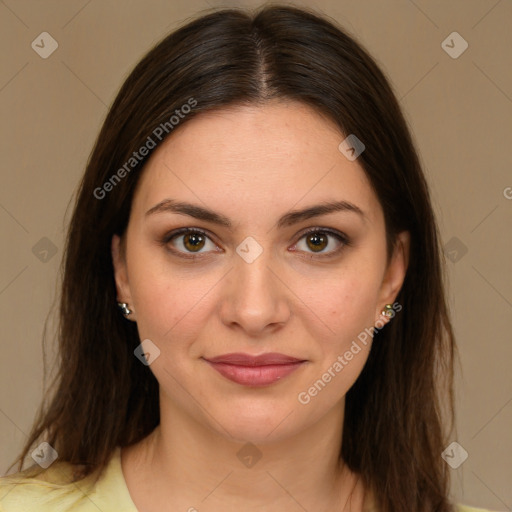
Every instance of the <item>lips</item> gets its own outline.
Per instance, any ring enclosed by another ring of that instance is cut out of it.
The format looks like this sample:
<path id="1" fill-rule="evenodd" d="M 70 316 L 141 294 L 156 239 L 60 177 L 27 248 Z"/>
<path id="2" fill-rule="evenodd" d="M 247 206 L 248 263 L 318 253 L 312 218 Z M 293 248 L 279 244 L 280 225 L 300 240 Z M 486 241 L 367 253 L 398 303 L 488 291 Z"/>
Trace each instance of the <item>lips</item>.
<path id="1" fill-rule="evenodd" d="M 226 378 L 236 383 L 248 386 L 266 386 L 275 383 L 290 374 L 303 365 L 307 361 L 277 353 L 268 353 L 257 356 L 252 356 L 248 354 L 238 353 L 232 353 L 206 359 L 210 366 Z"/>
<path id="2" fill-rule="evenodd" d="M 293 357 L 278 353 L 268 353 L 257 356 L 252 356 L 248 354 L 240 353 L 232 353 L 206 359 L 210 362 L 215 363 L 222 363 L 245 366 L 252 366 L 275 365 L 295 363 L 300 362 L 301 360 Z"/>

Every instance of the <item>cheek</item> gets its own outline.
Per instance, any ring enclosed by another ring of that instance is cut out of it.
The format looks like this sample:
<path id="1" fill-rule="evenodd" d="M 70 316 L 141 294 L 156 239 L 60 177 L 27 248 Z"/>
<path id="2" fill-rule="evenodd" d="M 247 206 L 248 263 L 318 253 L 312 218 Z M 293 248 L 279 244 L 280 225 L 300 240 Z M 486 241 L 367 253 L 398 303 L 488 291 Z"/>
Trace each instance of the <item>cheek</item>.
<path id="1" fill-rule="evenodd" d="M 370 281 L 350 277 L 342 280 L 340 289 L 330 291 L 332 299 L 325 305 L 328 307 L 330 324 L 332 324 L 332 330 L 341 334 L 355 334 L 354 330 L 359 330 L 372 325 L 375 319 L 374 314 L 377 295 L 377 290 L 375 284 Z"/>
<path id="2" fill-rule="evenodd" d="M 213 295 L 215 284 L 218 279 L 214 275 L 205 273 L 199 277 L 196 273 L 173 272 L 171 266 L 164 258 L 152 251 L 142 249 L 133 251 L 132 265 L 129 261 L 130 290 L 137 317 L 137 325 L 141 339 L 149 338 L 159 345 L 163 346 L 171 341 L 179 341 L 181 346 L 186 345 L 188 339 L 193 340 L 205 322 L 205 318 L 208 314 L 209 296 Z"/>
<path id="3" fill-rule="evenodd" d="M 379 267 L 370 261 L 364 260 L 357 264 L 344 266 L 338 271 L 317 279 L 315 284 L 314 293 L 310 293 L 307 305 L 315 315 L 310 314 L 312 323 L 317 329 L 313 335 L 316 339 L 323 340 L 321 344 L 325 356 L 344 351 L 359 334 L 374 325 L 376 304 L 379 291 L 380 280 Z"/>
<path id="4" fill-rule="evenodd" d="M 367 360 L 371 346 L 377 296 L 377 279 L 369 271 L 364 272 L 360 271 L 352 273 L 344 272 L 343 277 L 326 281 L 323 286 L 319 286 L 314 306 L 316 315 L 310 315 L 309 331 L 311 337 L 317 341 L 316 364 L 312 369 L 313 373 L 307 380 L 307 387 L 303 387 L 302 392 L 298 397 L 300 404 L 309 403 L 311 414 L 323 414 L 343 397 L 358 378 Z M 325 321 L 320 322 L 318 317 Z"/>

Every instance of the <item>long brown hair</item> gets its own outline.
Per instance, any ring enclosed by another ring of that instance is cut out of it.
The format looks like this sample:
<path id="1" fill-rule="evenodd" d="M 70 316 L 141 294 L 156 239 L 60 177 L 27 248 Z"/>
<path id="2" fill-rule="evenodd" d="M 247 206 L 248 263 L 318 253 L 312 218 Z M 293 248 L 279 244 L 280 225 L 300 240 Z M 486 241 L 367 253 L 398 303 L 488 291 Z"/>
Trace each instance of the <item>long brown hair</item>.
<path id="1" fill-rule="evenodd" d="M 24 458 L 38 440 L 45 439 L 58 451 L 60 460 L 85 466 L 84 475 L 104 468 L 116 446 L 127 446 L 147 436 L 159 423 L 158 384 L 152 373 L 132 353 L 140 342 L 135 323 L 127 321 L 117 309 L 110 245 L 113 234 L 123 234 L 127 225 L 134 191 L 152 149 L 135 163 L 131 158 L 163 124 L 172 136 L 171 117 L 186 104 L 193 105 L 179 121 L 180 126 L 202 112 L 238 104 L 259 104 L 275 97 L 306 103 L 335 122 L 343 135 L 355 134 L 367 147 L 358 159 L 383 207 L 390 255 L 397 233 L 405 229 L 411 233 L 410 262 L 398 300 L 404 310 L 377 333 L 366 366 L 347 395 L 341 456 L 373 492 L 381 512 L 450 512 L 448 472 L 441 454 L 454 423 L 453 370 L 455 342 L 445 297 L 442 252 L 426 180 L 400 107 L 384 74 L 360 44 L 331 21 L 312 12 L 288 6 L 267 6 L 254 13 L 233 9 L 220 10 L 199 17 L 166 37 L 142 59 L 125 81 L 108 114 L 91 155 L 77 195 L 64 254 L 59 336 L 60 365 L 51 398 L 44 404 L 18 462 L 21 470 Z"/>

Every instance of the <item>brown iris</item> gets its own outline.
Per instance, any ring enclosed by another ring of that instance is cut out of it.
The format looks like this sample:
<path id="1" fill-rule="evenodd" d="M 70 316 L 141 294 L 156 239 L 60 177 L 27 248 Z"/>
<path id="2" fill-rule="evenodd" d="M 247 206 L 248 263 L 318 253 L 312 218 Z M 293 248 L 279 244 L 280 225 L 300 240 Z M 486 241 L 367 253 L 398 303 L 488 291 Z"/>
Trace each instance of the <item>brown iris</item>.
<path id="1" fill-rule="evenodd" d="M 205 241 L 205 236 L 200 233 L 186 233 L 183 238 L 183 243 L 186 248 L 192 252 L 196 252 L 204 247 Z"/>
<path id="2" fill-rule="evenodd" d="M 306 240 L 308 247 L 314 251 L 314 252 L 318 252 L 324 249 L 327 245 L 328 241 L 328 237 L 322 232 L 317 232 L 319 233 L 314 233 L 307 236 Z"/>

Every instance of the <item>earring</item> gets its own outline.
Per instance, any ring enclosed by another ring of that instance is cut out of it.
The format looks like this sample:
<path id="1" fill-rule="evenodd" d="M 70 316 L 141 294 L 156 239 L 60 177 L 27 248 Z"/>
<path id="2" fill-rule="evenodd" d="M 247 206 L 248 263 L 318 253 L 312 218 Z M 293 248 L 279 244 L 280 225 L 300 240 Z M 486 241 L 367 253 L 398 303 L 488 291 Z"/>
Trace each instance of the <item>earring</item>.
<path id="1" fill-rule="evenodd" d="M 390 317 L 394 316 L 394 313 L 393 308 L 391 304 L 386 304 L 384 309 L 380 313 L 384 316 Z"/>
<path id="2" fill-rule="evenodd" d="M 118 302 L 117 304 L 122 313 L 126 316 L 130 315 L 132 312 L 132 310 L 130 310 L 127 303 L 122 303 Z"/>

